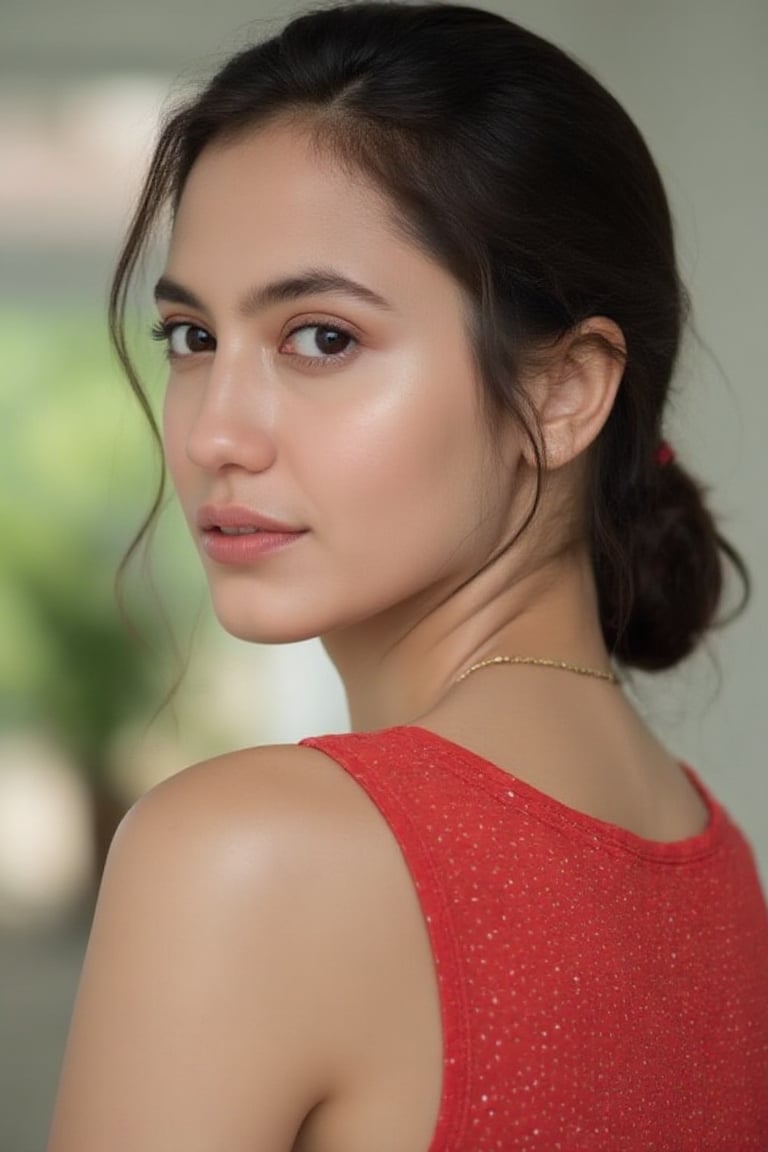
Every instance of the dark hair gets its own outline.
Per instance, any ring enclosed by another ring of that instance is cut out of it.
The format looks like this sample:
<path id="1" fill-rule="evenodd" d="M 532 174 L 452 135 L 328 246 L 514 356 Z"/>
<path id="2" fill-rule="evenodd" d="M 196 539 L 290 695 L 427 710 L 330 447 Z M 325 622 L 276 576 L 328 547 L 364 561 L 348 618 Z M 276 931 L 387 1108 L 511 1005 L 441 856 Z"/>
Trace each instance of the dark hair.
<path id="1" fill-rule="evenodd" d="M 662 182 L 641 134 L 614 98 L 565 52 L 500 16 L 464 5 L 373 2 L 330 7 L 293 19 L 280 34 L 231 58 L 197 97 L 167 117 L 116 272 L 109 305 L 113 341 L 158 441 L 159 433 L 128 353 L 124 321 L 129 282 L 153 228 L 166 205 L 175 210 L 195 160 L 210 142 L 230 140 L 276 118 L 298 116 L 340 161 L 364 173 L 390 198 L 408 235 L 456 277 L 471 304 L 470 334 L 489 406 L 513 412 L 530 439 L 537 463 L 537 493 L 525 529 L 539 504 L 543 455 L 519 384 L 522 359 L 592 316 L 607 316 L 619 326 L 627 343 L 623 377 L 611 414 L 589 453 L 586 517 L 605 641 L 616 661 L 648 670 L 670 667 L 686 656 L 714 623 L 724 584 L 723 557 L 729 558 L 744 583 L 741 610 L 749 596 L 749 576 L 738 553 L 718 531 L 699 484 L 674 460 L 662 466 L 654 460 L 687 305 L 676 267 L 672 223 Z M 161 503 L 162 487 L 128 555 L 134 550 Z"/>

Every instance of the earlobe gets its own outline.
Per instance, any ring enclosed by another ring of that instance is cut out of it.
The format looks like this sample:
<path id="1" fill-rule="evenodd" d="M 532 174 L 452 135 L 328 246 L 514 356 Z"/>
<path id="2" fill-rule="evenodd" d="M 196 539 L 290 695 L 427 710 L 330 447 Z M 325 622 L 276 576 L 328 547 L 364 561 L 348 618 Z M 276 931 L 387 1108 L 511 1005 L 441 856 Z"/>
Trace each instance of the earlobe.
<path id="1" fill-rule="evenodd" d="M 559 343 L 546 371 L 536 379 L 529 393 L 538 413 L 547 470 L 556 470 L 581 454 L 597 438 L 612 409 L 624 371 L 626 356 L 626 345 L 622 331 L 614 321 L 604 317 L 591 317 L 567 333 Z M 527 462 L 535 468 L 531 445 L 526 445 L 525 452 Z"/>

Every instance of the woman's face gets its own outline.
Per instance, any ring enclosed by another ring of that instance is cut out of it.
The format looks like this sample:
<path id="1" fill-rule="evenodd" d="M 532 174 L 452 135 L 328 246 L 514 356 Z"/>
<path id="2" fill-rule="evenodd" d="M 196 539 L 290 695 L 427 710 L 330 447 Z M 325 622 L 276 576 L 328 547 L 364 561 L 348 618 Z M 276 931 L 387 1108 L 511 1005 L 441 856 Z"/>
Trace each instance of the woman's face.
<path id="1" fill-rule="evenodd" d="M 202 556 L 216 613 L 226 629 L 242 638 L 282 643 L 324 634 L 388 614 L 404 628 L 478 569 L 505 537 L 510 523 L 510 458 L 503 472 L 484 421 L 460 289 L 449 274 L 399 235 L 383 198 L 322 155 L 300 131 L 272 126 L 230 145 L 209 147 L 194 165 L 181 199 L 157 302 L 172 358 L 164 411 L 164 435 L 168 465 L 183 509 Z"/>

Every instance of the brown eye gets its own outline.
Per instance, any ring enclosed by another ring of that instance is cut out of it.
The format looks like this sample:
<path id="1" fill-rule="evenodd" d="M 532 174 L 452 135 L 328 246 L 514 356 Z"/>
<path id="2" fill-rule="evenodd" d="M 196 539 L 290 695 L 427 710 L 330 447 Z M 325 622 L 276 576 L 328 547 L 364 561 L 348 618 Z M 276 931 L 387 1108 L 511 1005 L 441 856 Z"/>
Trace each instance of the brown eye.
<path id="1" fill-rule="evenodd" d="M 196 324 L 182 324 L 180 320 L 160 320 L 158 324 L 152 326 L 152 340 L 159 340 L 165 344 L 168 356 L 182 357 L 195 355 L 201 353 L 212 353 L 217 345 L 215 339 L 206 328 L 201 328 Z"/>
<path id="2" fill-rule="evenodd" d="M 186 323 L 167 324 L 165 331 L 170 355 L 180 357 L 212 351 L 216 348 L 215 338 L 206 330 L 201 327 Z"/>
<path id="3" fill-rule="evenodd" d="M 343 329 L 330 325 L 311 324 L 298 328 L 291 334 L 290 339 L 296 354 L 308 359 L 329 358 L 344 354 L 354 342 L 354 337 Z"/>

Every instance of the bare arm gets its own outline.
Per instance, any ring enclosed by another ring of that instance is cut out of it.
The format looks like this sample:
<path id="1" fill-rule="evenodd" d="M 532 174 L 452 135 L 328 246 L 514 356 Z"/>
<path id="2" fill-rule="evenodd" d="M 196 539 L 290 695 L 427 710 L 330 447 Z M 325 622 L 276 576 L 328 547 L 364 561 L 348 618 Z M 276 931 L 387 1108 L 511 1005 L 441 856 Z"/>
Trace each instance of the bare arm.
<path id="1" fill-rule="evenodd" d="M 323 805 L 306 785 L 306 761 L 318 755 L 306 749 L 285 748 L 242 753 L 187 770 L 145 795 L 124 819 L 113 842 L 102 883 L 71 1026 L 47 1152 L 164 1152 L 182 1148 L 187 1152 L 289 1152 L 305 1114 L 326 1094 L 333 1071 L 331 1043 L 340 994 L 329 987 L 327 906 L 333 906 L 333 866 L 323 828 Z"/>

